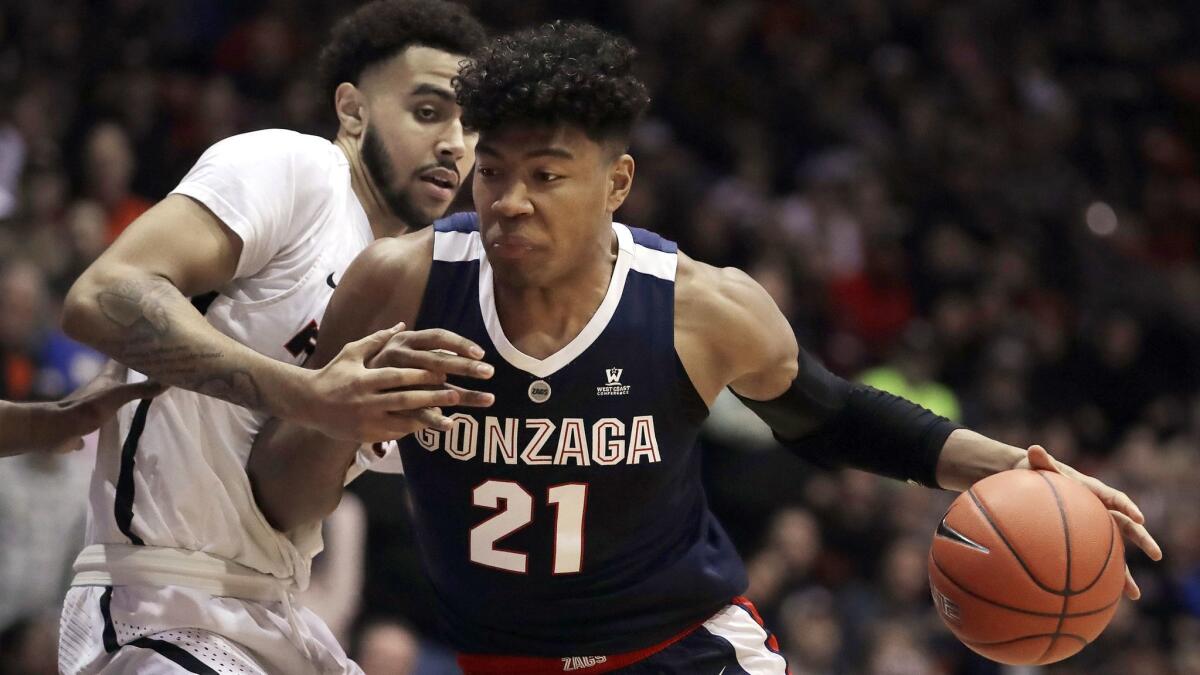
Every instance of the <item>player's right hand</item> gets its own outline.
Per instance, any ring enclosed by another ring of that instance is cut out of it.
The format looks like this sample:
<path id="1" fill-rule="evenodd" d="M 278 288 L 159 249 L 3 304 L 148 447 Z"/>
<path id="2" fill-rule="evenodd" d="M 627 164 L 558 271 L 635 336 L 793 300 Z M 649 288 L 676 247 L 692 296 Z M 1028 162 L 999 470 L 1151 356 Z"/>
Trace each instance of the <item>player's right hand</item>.
<path id="1" fill-rule="evenodd" d="M 406 336 L 404 323 L 345 345 L 336 357 L 320 370 L 312 371 L 309 390 L 313 399 L 300 423 L 318 430 L 332 438 L 363 443 L 381 442 L 396 439 L 428 426 L 446 427 L 448 420 L 441 416 L 439 408 L 462 405 L 485 406 L 491 404 L 491 395 L 446 385 L 447 373 L 487 379 L 491 367 L 478 361 L 483 351 L 476 345 L 445 331 L 416 331 Z M 431 354 L 432 349 L 445 349 L 453 354 Z"/>

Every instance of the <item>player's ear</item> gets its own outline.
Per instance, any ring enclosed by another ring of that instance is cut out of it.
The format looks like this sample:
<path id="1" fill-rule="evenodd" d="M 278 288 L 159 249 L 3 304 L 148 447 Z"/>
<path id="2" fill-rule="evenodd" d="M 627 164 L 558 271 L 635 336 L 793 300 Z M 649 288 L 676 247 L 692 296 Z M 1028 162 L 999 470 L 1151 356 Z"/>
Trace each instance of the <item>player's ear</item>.
<path id="1" fill-rule="evenodd" d="M 635 169 L 634 159 L 628 153 L 623 153 L 614 160 L 610 168 L 609 177 L 609 189 L 607 199 L 607 210 L 610 214 L 618 210 L 628 196 L 632 186 Z"/>
<path id="2" fill-rule="evenodd" d="M 340 127 L 353 137 L 361 136 L 366 127 L 368 114 L 364 95 L 360 89 L 350 82 L 343 82 L 335 89 L 335 108 L 339 121 Z"/>

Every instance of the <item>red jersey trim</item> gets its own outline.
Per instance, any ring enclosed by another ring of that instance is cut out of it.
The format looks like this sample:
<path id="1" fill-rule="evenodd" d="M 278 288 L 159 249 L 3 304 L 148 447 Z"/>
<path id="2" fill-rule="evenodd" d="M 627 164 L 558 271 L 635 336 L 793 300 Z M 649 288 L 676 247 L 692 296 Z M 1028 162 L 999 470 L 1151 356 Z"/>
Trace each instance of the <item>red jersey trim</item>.
<path id="1" fill-rule="evenodd" d="M 559 675 L 563 673 L 571 673 L 581 675 L 597 675 L 628 666 L 645 659 L 669 647 L 699 628 L 708 618 L 696 623 L 665 641 L 644 649 L 620 654 L 548 658 L 499 655 L 459 654 L 457 660 L 465 675 Z"/>

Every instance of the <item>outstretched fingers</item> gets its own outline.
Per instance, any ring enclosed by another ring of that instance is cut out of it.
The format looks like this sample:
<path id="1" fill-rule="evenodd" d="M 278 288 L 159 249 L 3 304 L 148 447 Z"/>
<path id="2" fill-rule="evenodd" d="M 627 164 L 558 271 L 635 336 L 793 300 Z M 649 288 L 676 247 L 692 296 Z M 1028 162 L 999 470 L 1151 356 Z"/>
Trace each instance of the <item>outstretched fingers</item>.
<path id="1" fill-rule="evenodd" d="M 1145 518 L 1140 509 L 1127 494 L 1109 486 L 1098 479 L 1082 473 L 1070 466 L 1056 460 L 1041 445 L 1034 445 L 1027 450 L 1027 459 L 1031 469 L 1052 471 L 1081 482 L 1093 492 L 1110 510 L 1122 513 L 1137 523 L 1145 523 Z"/>
<path id="2" fill-rule="evenodd" d="M 1162 559 L 1163 553 L 1161 548 L 1143 524 L 1136 522 L 1120 511 L 1110 510 L 1112 516 L 1116 522 L 1123 536 L 1136 545 L 1151 559 L 1157 561 Z"/>
<path id="3" fill-rule="evenodd" d="M 461 407 L 489 407 L 495 403 L 495 395 L 491 393 L 468 389 L 451 384 L 445 384 L 446 389 L 459 393 L 459 400 L 457 405 Z"/>
<path id="4" fill-rule="evenodd" d="M 451 389 L 410 389 L 380 393 L 377 399 L 380 408 L 391 414 L 413 412 L 421 409 L 445 406 L 447 407 L 459 405 L 460 393 Z"/>
<path id="5" fill-rule="evenodd" d="M 1141 592 L 1139 587 L 1134 579 L 1128 566 L 1125 566 L 1125 575 L 1124 594 L 1131 600 L 1138 600 L 1141 596 Z"/>
<path id="6" fill-rule="evenodd" d="M 388 367 L 368 369 L 362 376 L 363 381 L 371 390 L 380 391 L 412 387 L 436 387 L 444 384 L 446 377 L 443 373 L 417 368 Z"/>
<path id="7" fill-rule="evenodd" d="M 484 350 L 474 342 L 447 330 L 435 328 L 408 332 L 403 338 L 404 345 L 412 349 L 425 351 L 442 350 L 462 356 L 477 359 L 484 357 Z"/>

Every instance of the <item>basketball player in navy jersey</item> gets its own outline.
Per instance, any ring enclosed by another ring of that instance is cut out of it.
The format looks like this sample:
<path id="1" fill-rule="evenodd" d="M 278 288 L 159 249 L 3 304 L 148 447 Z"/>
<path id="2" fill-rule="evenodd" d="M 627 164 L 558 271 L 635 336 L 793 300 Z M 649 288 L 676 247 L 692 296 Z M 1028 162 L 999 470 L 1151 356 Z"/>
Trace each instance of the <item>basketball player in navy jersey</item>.
<path id="1" fill-rule="evenodd" d="M 649 101 L 644 87 L 631 73 L 633 51 L 627 43 L 588 26 L 558 23 L 496 39 L 460 72 L 456 85 L 466 124 L 480 131 L 473 191 L 477 213 L 452 216 L 425 231 L 373 244 L 351 265 L 331 302 L 315 363 L 334 356 L 342 344 L 402 320 L 417 328 L 450 330 L 468 340 L 459 349 L 481 348 L 496 373 L 479 387 L 496 395 L 492 408 L 447 410 L 443 423 L 401 440 L 398 452 L 410 486 L 414 527 L 445 627 L 467 675 L 610 672 L 699 674 L 786 673 L 786 664 L 743 593 L 746 573 L 729 539 L 706 505 L 695 443 L 700 424 L 718 393 L 728 386 L 768 423 L 786 446 L 825 466 L 851 466 L 933 487 L 960 489 L 989 474 L 1017 467 L 1055 468 L 1084 482 L 1112 509 L 1125 534 L 1155 558 L 1161 555 L 1129 498 L 1050 459 L 1041 447 L 1023 451 L 962 429 L 906 400 L 837 378 L 799 348 L 787 322 L 765 291 L 746 274 L 693 261 L 654 233 L 612 222 L 634 179 L 634 160 L 625 152 L 631 128 Z M 290 527 L 324 515 L 312 508 L 313 494 L 336 494 L 354 452 L 297 427 L 279 425 L 260 435 L 250 465 L 261 506 L 279 526 Z"/>

